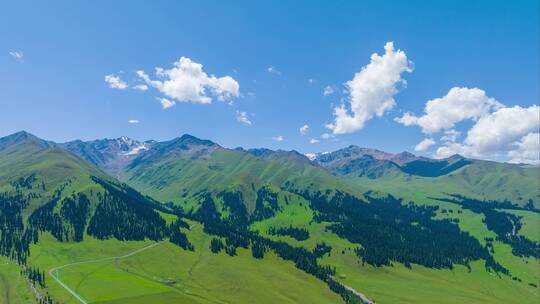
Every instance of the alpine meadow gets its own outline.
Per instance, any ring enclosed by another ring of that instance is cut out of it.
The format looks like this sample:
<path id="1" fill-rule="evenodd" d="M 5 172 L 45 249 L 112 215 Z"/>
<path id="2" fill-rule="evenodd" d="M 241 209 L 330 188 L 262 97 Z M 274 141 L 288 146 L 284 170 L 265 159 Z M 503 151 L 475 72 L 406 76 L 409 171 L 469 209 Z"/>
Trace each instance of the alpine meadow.
<path id="1" fill-rule="evenodd" d="M 49 2 L 0 0 L 0 179 L 0 303 L 73 304 L 182 304 L 255 303 L 259 304 L 492 303 L 540 304 L 540 13 L 539 1 L 297 1 L 293 2 L 267 1 L 59 1 Z"/>

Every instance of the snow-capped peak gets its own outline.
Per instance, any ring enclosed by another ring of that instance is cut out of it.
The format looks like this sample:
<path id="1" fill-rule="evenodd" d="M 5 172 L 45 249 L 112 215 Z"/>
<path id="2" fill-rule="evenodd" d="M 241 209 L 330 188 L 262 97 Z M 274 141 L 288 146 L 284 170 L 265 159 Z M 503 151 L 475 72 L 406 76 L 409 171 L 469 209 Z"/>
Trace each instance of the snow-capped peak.
<path id="1" fill-rule="evenodd" d="M 310 160 L 312 161 L 316 159 L 317 155 L 318 154 L 312 153 L 305 153 L 304 155 Z"/>
<path id="2" fill-rule="evenodd" d="M 122 154 L 128 156 L 131 155 L 135 155 L 144 150 L 148 150 L 149 149 L 147 145 L 144 143 L 140 143 L 136 145 L 130 148 L 132 149 L 127 152 L 126 152 Z"/>

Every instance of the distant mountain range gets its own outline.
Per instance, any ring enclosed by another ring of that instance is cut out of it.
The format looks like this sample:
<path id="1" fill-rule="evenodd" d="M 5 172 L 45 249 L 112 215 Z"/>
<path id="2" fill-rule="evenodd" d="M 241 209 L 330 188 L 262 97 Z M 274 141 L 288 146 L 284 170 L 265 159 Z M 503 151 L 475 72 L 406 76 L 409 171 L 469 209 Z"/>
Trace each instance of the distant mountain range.
<path id="1" fill-rule="evenodd" d="M 41 139 L 23 131 L 0 139 L 0 147 L 24 139 L 40 147 L 60 147 L 74 154 L 112 176 L 128 182 L 134 182 L 142 176 L 147 176 L 145 180 L 149 182 L 147 174 L 142 172 L 147 168 L 161 162 L 166 159 L 170 162 L 197 163 L 212 161 L 217 155 L 235 156 L 230 162 L 239 165 L 247 160 L 246 155 L 265 160 L 278 162 L 291 170 L 302 170 L 309 168 L 319 172 L 323 169 L 335 176 L 343 177 L 350 183 L 366 181 L 371 184 L 375 183 L 379 186 L 407 180 L 410 186 L 424 187 L 423 183 L 444 184 L 442 188 L 451 191 L 464 190 L 480 198 L 502 198 L 512 200 L 521 205 L 527 204 L 531 200 L 536 207 L 540 206 L 540 194 L 536 191 L 538 171 L 534 166 L 528 168 L 520 165 L 470 159 L 457 155 L 444 159 L 433 159 L 404 152 L 395 154 L 369 148 L 364 148 L 352 145 L 332 152 L 305 155 L 296 151 L 272 150 L 264 148 L 252 149 L 227 149 L 209 140 L 204 140 L 187 134 L 171 140 L 161 142 L 150 140 L 142 142 L 124 136 L 114 139 L 101 139 L 89 141 L 76 140 L 64 143 L 56 143 Z M 212 166 L 199 171 L 200 175 L 218 171 L 219 166 Z"/>
<path id="2" fill-rule="evenodd" d="M 237 148 L 233 150 L 246 152 L 260 158 L 284 161 L 296 161 L 303 162 L 310 161 L 339 175 L 349 175 L 353 174 L 375 178 L 385 175 L 382 169 L 400 171 L 407 174 L 428 177 L 435 177 L 449 174 L 476 161 L 465 158 L 457 154 L 445 159 L 433 159 L 421 156 L 417 156 L 409 152 L 403 152 L 395 154 L 373 149 L 353 145 L 331 152 L 312 154 L 302 154 L 296 151 L 272 150 L 264 148 L 257 148 L 249 149 Z M 116 139 L 101 139 L 89 141 L 75 140 L 57 145 L 77 155 L 105 171 L 112 174 L 119 173 L 137 158 L 143 159 L 154 158 L 171 153 L 201 157 L 219 149 L 226 149 L 211 141 L 200 139 L 187 134 L 169 141 L 159 142 L 152 140 L 142 142 L 123 136 Z"/>
<path id="3" fill-rule="evenodd" d="M 364 148 L 352 145 L 334 152 L 304 155 L 296 151 L 272 150 L 264 148 L 254 149 L 227 149 L 209 140 L 204 140 L 187 134 L 168 141 L 159 142 L 152 140 L 142 142 L 125 137 L 87 141 L 77 140 L 65 143 L 57 144 L 47 141 L 47 145 L 56 145 L 73 153 L 111 175 L 127 182 L 134 182 L 143 176 L 149 182 L 148 173 L 143 173 L 143 169 L 167 159 L 171 162 L 186 162 L 199 163 L 204 160 L 211 161 L 218 155 L 236 155 L 232 163 L 246 161 L 245 154 L 269 161 L 276 161 L 293 170 L 309 167 L 316 171 L 321 168 L 335 176 L 343 177 L 350 181 L 363 184 L 362 180 L 368 183 L 377 183 L 376 188 L 394 183 L 402 184 L 406 180 L 410 181 L 409 186 L 425 187 L 424 183 L 450 191 L 465 191 L 469 194 L 480 198 L 512 200 L 521 205 L 527 204 L 532 199 L 534 206 L 540 206 L 540 196 L 535 189 L 537 185 L 538 171 L 534 168 L 528 168 L 519 165 L 470 159 L 457 155 L 444 159 L 433 159 L 404 152 L 395 154 L 369 148 Z M 217 170 L 220 166 L 214 166 L 198 172 L 203 175 Z"/>

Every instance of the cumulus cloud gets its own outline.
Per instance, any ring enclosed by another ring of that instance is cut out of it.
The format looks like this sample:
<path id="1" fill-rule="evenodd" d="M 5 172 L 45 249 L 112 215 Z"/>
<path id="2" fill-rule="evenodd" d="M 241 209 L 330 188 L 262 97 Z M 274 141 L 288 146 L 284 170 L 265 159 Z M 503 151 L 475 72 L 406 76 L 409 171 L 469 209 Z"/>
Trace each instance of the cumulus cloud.
<path id="1" fill-rule="evenodd" d="M 525 163 L 529 164 L 540 165 L 540 133 L 530 133 L 522 137 L 520 141 L 516 143 L 517 149 L 509 152 L 508 154 L 511 163 Z"/>
<path id="2" fill-rule="evenodd" d="M 327 133 L 323 133 L 321 136 L 321 138 L 327 140 L 325 139 L 329 139 L 333 136 L 331 134 Z"/>
<path id="3" fill-rule="evenodd" d="M 326 96 L 332 95 L 334 92 L 334 90 L 332 86 L 326 86 L 323 90 L 323 95 Z"/>
<path id="4" fill-rule="evenodd" d="M 440 159 L 442 158 L 446 158 L 454 155 L 457 154 L 468 157 L 473 157 L 471 148 L 467 146 L 463 145 L 459 143 L 448 143 L 444 145 L 437 148 L 436 152 L 434 153 L 433 157 Z"/>
<path id="5" fill-rule="evenodd" d="M 281 75 L 281 72 L 274 67 L 272 66 L 271 66 L 267 68 L 267 72 L 272 73 L 270 74 Z"/>
<path id="6" fill-rule="evenodd" d="M 432 138 L 426 138 L 423 140 L 415 146 L 414 150 L 417 151 L 424 151 L 436 143 Z"/>
<path id="7" fill-rule="evenodd" d="M 509 160 L 515 162 L 519 162 L 536 163 L 538 156 L 538 146 L 534 141 L 540 140 L 537 135 L 540 128 L 540 107 L 536 105 L 528 107 L 515 106 L 513 107 L 503 107 L 493 112 L 480 117 L 468 131 L 465 140 L 461 143 L 450 142 L 438 148 L 435 154 L 436 157 L 447 157 L 456 153 L 471 157 L 495 160 Z M 530 159 L 532 155 L 535 159 Z"/>
<path id="8" fill-rule="evenodd" d="M 190 102 L 204 104 L 208 104 L 212 103 L 212 96 L 221 101 L 229 100 L 239 96 L 239 85 L 237 81 L 230 76 L 218 77 L 212 75 L 208 75 L 203 69 L 203 65 L 195 62 L 186 57 L 181 57 L 178 61 L 174 63 L 171 69 L 156 68 L 155 73 L 158 79 L 152 79 L 142 70 L 137 71 L 137 75 L 150 87 L 156 88 L 160 92 L 170 99 L 176 102 Z"/>
<path id="9" fill-rule="evenodd" d="M 402 117 L 394 119 L 398 122 L 406 126 L 417 125 L 421 127 L 423 133 L 430 134 L 453 128 L 459 122 L 470 119 L 475 121 L 486 114 L 503 107 L 501 103 L 494 99 L 487 96 L 485 91 L 477 88 L 453 87 L 449 91 L 444 97 L 432 99 L 427 102 L 424 111 L 425 114 L 421 116 L 416 116 L 410 113 L 405 113 Z"/>
<path id="10" fill-rule="evenodd" d="M 362 68 L 359 72 L 355 74 L 354 78 L 346 83 L 349 94 L 349 103 L 348 108 L 344 105 L 334 108 L 334 114 L 335 118 L 334 122 L 326 125 L 328 129 L 332 130 L 333 134 L 342 134 L 355 132 L 363 128 L 366 122 L 376 116 L 381 117 L 384 113 L 393 108 L 396 104 L 393 96 L 398 93 L 398 86 L 406 86 L 406 81 L 400 76 L 405 72 L 412 72 L 413 68 L 413 63 L 409 61 L 404 51 L 400 50 L 395 50 L 392 42 L 387 42 L 384 48 L 386 53 L 381 56 L 376 53 L 372 54 L 370 63 Z"/>
<path id="11" fill-rule="evenodd" d="M 163 109 L 166 109 L 172 107 L 176 105 L 176 102 L 172 100 L 170 100 L 166 98 L 156 98 L 160 103 Z"/>
<path id="12" fill-rule="evenodd" d="M 134 124 L 138 124 L 140 121 L 136 119 L 131 119 L 127 121 L 129 122 L 127 123 Z"/>
<path id="13" fill-rule="evenodd" d="M 311 138 L 309 142 L 311 143 L 309 144 L 315 144 L 319 142 L 319 140 L 312 138 Z"/>
<path id="14" fill-rule="evenodd" d="M 105 82 L 109 85 L 110 88 L 123 90 L 127 88 L 128 88 L 128 84 L 124 81 L 117 75 L 113 74 L 109 74 L 104 77 Z"/>
<path id="15" fill-rule="evenodd" d="M 280 135 L 279 136 L 275 136 L 271 138 L 275 141 L 276 141 L 280 142 L 284 140 L 284 137 Z"/>
<path id="16" fill-rule="evenodd" d="M 459 136 L 460 136 L 461 132 L 451 129 L 452 130 L 448 130 L 444 131 L 444 135 L 441 138 L 441 142 L 446 143 L 452 143 L 456 141 Z"/>
<path id="17" fill-rule="evenodd" d="M 24 60 L 24 53 L 21 51 L 10 51 L 9 54 L 16 60 L 20 62 L 23 62 Z"/>
<path id="18" fill-rule="evenodd" d="M 519 106 L 515 106 L 510 108 L 503 108 L 481 118 L 477 122 L 468 132 L 465 140 L 465 144 L 474 147 L 478 154 L 486 154 L 495 151 L 506 151 L 511 150 L 515 142 L 521 139 L 524 135 L 537 130 L 540 126 L 540 108 L 537 106 L 532 106 L 528 108 L 523 108 Z"/>
<path id="19" fill-rule="evenodd" d="M 236 120 L 241 123 L 247 125 L 251 125 L 252 123 L 249 118 L 247 113 L 246 112 L 242 112 L 237 110 L 236 113 Z"/>
<path id="20" fill-rule="evenodd" d="M 309 125 L 306 124 L 304 125 L 303 126 L 299 128 L 299 131 L 302 136 L 306 134 L 307 134 L 307 133 L 309 129 Z"/>
<path id="21" fill-rule="evenodd" d="M 147 91 L 149 89 L 147 85 L 141 84 L 139 85 L 135 85 L 133 88 L 133 89 L 141 91 Z"/>

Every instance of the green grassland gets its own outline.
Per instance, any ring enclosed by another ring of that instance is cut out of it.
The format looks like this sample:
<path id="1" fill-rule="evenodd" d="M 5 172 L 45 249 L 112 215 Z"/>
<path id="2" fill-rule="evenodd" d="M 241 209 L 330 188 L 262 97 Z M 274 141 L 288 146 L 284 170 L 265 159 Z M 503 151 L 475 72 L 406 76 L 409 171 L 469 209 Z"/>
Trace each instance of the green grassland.
<path id="1" fill-rule="evenodd" d="M 506 212 L 512 213 L 521 217 L 522 217 L 522 228 L 517 233 L 537 242 L 540 242 L 540 213 L 534 213 L 525 211 L 517 210 L 503 210 Z"/>
<path id="2" fill-rule="evenodd" d="M 214 254 L 208 249 L 211 237 L 203 233 L 200 225 L 195 224 L 194 228 L 188 232 L 189 239 L 195 246 L 195 252 L 186 251 L 167 242 L 125 259 L 82 264 L 67 267 L 59 271 L 59 277 L 86 300 L 91 303 L 254 303 L 337 303 L 341 301 L 338 295 L 331 292 L 323 282 L 295 268 L 291 262 L 284 261 L 272 254 L 267 254 L 264 259 L 258 260 L 251 257 L 251 250 L 240 249 L 237 256 L 231 257 L 224 253 Z M 61 243 L 50 237 L 44 236 L 40 242 L 32 248 L 34 258 L 30 263 L 45 270 L 71 262 L 120 255 L 145 246 L 148 242 L 121 242 L 113 240 L 103 241 L 88 239 L 80 243 Z M 49 289 L 57 301 L 70 303 L 78 303 L 59 285 L 48 278 Z"/>
<path id="3" fill-rule="evenodd" d="M 20 273 L 21 268 L 11 260 L 4 257 L 0 256 L 0 303 L 32 303 L 35 298 L 28 282 Z"/>
<path id="4" fill-rule="evenodd" d="M 502 201 L 509 200 L 516 205 L 525 206 L 531 199 L 535 208 L 540 208 L 540 170 L 536 168 L 519 168 L 514 165 L 475 160 L 473 164 L 461 168 L 449 174 L 437 177 L 423 177 L 403 174 L 383 176 L 376 179 L 350 176 L 346 178 L 360 186 L 373 190 L 377 190 L 399 196 L 412 195 L 423 198 L 430 196 L 435 197 L 440 197 L 446 194 L 458 194 L 472 198 Z"/>
<path id="5" fill-rule="evenodd" d="M 313 248 L 316 243 L 323 241 L 333 247 L 331 253 L 322 259 L 322 263 L 336 267 L 338 279 L 343 283 L 354 288 L 381 303 L 538 303 L 540 289 L 532 287 L 528 283 L 538 284 L 540 277 L 540 262 L 533 258 L 520 258 L 512 255 L 510 246 L 495 241 L 495 259 L 511 270 L 512 274 L 520 278 L 523 282 L 518 282 L 509 277 L 486 272 L 483 261 L 476 261 L 471 265 L 472 271 L 463 266 L 458 266 L 451 270 L 437 270 L 415 265 L 409 269 L 398 263 L 391 267 L 375 267 L 361 264 L 353 251 L 360 245 L 350 243 L 325 230 L 326 223 L 314 223 L 305 209 L 307 202 L 298 197 L 294 199 L 289 199 L 290 205 L 282 204 L 283 210 L 274 217 L 252 225 L 253 229 L 270 238 L 283 240 L 292 244 Z M 451 217 L 460 219 L 460 228 L 483 241 L 486 236 L 496 237 L 494 233 L 487 230 L 480 216 L 464 209 L 460 215 L 456 211 L 462 207 L 452 204 L 425 200 L 429 204 L 443 204 L 446 209 L 456 209 L 452 214 L 438 214 L 440 218 Z M 267 235 L 268 227 L 285 227 L 290 225 L 307 229 L 311 237 L 303 242 L 289 237 Z"/>

